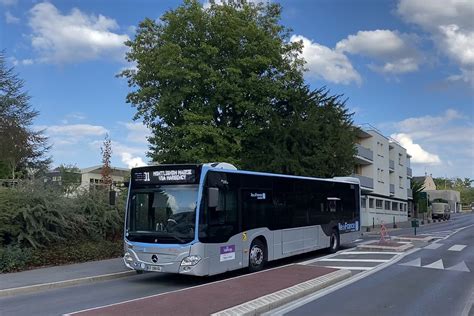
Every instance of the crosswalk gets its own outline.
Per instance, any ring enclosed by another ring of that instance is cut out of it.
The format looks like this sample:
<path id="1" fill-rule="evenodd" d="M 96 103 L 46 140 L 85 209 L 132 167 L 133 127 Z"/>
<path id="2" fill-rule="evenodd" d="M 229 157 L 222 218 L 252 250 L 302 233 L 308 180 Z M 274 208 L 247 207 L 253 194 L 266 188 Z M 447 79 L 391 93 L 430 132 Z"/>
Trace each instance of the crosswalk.
<path id="1" fill-rule="evenodd" d="M 310 265 L 341 269 L 350 270 L 355 274 L 364 271 L 371 270 L 382 264 L 389 262 L 397 256 L 403 254 L 400 252 L 396 252 L 382 251 L 378 252 L 374 251 L 368 251 L 346 250 L 326 257 L 313 259 L 303 263 Z"/>
<path id="2" fill-rule="evenodd" d="M 421 236 L 431 236 L 435 238 L 433 239 L 439 239 L 437 240 L 445 239 L 451 235 L 452 234 L 456 232 L 457 231 L 453 229 L 451 230 L 446 230 L 433 232 L 427 233 L 418 234 Z"/>

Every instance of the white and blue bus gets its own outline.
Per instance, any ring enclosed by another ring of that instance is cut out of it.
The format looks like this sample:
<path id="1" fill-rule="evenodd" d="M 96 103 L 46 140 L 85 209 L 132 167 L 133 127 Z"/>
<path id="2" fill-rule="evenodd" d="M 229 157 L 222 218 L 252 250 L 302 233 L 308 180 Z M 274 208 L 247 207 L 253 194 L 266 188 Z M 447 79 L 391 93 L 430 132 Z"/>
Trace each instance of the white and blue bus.
<path id="1" fill-rule="evenodd" d="M 342 178 L 324 179 L 245 171 L 239 170 L 226 162 L 197 165 L 160 165 L 135 168 L 131 171 L 124 235 L 125 249 L 124 262 L 128 268 L 140 271 L 153 271 L 188 274 L 202 276 L 216 274 L 247 267 L 252 271 L 261 270 L 266 262 L 324 248 L 336 253 L 345 236 L 352 239 L 360 230 L 360 184 L 356 178 Z"/>

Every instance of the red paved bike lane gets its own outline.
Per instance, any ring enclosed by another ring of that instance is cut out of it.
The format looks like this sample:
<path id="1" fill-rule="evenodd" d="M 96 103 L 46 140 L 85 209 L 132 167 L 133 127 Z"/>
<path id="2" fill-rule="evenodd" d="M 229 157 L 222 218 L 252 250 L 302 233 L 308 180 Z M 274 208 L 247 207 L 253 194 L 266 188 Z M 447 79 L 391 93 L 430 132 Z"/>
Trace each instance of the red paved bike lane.
<path id="1" fill-rule="evenodd" d="M 71 314 L 78 315 L 193 315 L 208 315 L 255 299 L 321 276 L 337 271 L 336 269 L 322 267 L 299 265 L 286 266 L 202 285 L 186 289 L 156 295 L 134 300 L 77 312 Z"/>

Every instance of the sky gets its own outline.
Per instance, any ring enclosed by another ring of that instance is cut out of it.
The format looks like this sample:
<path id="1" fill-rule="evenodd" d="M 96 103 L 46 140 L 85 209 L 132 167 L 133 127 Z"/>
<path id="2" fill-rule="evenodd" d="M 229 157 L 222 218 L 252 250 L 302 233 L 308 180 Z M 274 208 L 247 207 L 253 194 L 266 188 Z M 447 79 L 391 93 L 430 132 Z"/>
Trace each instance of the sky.
<path id="1" fill-rule="evenodd" d="M 327 87 L 334 94 L 342 94 L 347 100 L 346 106 L 354 113 L 355 125 L 372 126 L 403 145 L 412 157 L 411 164 L 414 176 L 431 174 L 435 177 L 474 177 L 474 2 L 470 0 L 296 0 L 278 1 L 283 6 L 281 24 L 292 29 L 290 41 L 301 40 L 304 45 L 302 54 L 306 61 L 305 79 L 312 88 Z M 126 47 L 123 42 L 133 38 L 138 23 L 145 18 L 158 19 L 166 11 L 177 7 L 182 1 L 122 0 L 61 0 L 42 1 L 20 0 L 0 0 L 0 49 L 4 49 L 8 62 L 25 82 L 25 88 L 32 97 L 31 104 L 40 114 L 34 123 L 36 129 L 44 129 L 52 145 L 51 154 L 55 165 L 70 164 L 83 168 L 101 164 L 100 148 L 106 134 L 112 139 L 112 164 L 123 168 L 146 164 L 148 129 L 139 121 L 132 120 L 136 110 L 124 100 L 130 90 L 125 80 L 115 75 L 130 66 L 125 60 Z"/>

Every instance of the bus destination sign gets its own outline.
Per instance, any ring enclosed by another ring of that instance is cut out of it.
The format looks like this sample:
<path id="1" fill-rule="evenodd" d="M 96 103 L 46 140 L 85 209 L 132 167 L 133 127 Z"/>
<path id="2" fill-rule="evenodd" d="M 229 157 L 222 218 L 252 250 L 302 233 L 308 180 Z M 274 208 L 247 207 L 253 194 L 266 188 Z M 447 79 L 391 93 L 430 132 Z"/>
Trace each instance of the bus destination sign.
<path id="1" fill-rule="evenodd" d="M 133 180 L 135 183 L 146 184 L 194 184 L 196 181 L 196 170 L 193 168 L 188 168 L 178 169 L 174 169 L 152 170 L 153 169 L 142 170 L 138 170 L 133 173 Z"/>

